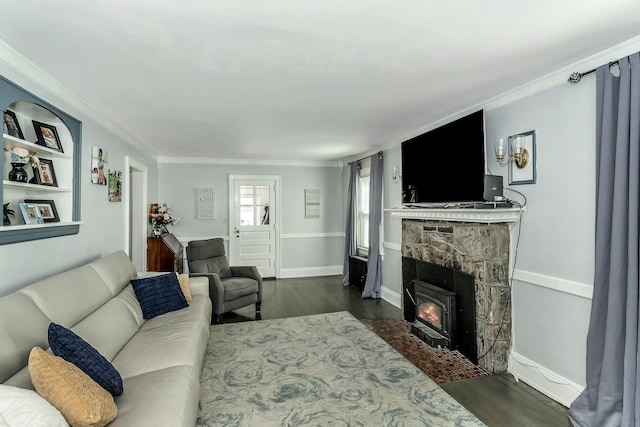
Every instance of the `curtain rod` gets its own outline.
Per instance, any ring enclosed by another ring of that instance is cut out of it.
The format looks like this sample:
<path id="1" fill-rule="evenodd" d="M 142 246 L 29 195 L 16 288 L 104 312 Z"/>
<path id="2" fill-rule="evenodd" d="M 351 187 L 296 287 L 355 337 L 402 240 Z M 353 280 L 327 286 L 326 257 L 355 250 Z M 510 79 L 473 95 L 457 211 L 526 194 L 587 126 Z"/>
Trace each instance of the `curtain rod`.
<path id="1" fill-rule="evenodd" d="M 351 162 L 348 163 L 348 165 L 351 165 L 352 163 L 359 162 L 363 160 L 369 158 L 367 157 L 371 157 L 372 156 L 367 156 L 360 159 L 356 160 L 355 160 Z M 383 152 L 384 151 L 379 151 L 377 154 L 381 156 L 382 156 Z"/>
<path id="2" fill-rule="evenodd" d="M 581 78 L 587 75 L 594 73 L 598 69 L 593 69 L 582 73 L 578 72 L 574 72 L 569 75 L 568 82 L 571 83 L 575 84 L 579 82 L 580 82 Z M 616 65 L 618 65 L 618 61 L 613 61 L 608 63 L 609 67 Z"/>

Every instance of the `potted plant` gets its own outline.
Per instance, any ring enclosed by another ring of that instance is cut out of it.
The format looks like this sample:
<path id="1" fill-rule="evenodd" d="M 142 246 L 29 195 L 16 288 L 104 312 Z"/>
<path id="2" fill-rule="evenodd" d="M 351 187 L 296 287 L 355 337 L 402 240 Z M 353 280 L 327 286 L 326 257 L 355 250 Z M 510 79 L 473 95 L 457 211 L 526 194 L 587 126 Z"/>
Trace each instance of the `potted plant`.
<path id="1" fill-rule="evenodd" d="M 9 216 L 14 216 L 16 212 L 8 207 L 10 203 L 7 203 L 3 205 L 3 225 L 11 225 L 10 221 Z"/>

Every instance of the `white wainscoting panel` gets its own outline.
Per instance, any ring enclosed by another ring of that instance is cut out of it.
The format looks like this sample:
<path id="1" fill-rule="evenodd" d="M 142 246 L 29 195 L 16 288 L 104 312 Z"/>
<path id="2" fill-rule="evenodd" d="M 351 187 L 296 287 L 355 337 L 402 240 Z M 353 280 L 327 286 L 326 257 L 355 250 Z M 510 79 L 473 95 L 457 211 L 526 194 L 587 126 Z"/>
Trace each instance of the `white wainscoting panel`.
<path id="1" fill-rule="evenodd" d="M 513 275 L 513 279 L 522 282 L 537 286 L 543 287 L 588 299 L 592 299 L 593 285 L 568 280 L 564 279 L 516 269 Z"/>

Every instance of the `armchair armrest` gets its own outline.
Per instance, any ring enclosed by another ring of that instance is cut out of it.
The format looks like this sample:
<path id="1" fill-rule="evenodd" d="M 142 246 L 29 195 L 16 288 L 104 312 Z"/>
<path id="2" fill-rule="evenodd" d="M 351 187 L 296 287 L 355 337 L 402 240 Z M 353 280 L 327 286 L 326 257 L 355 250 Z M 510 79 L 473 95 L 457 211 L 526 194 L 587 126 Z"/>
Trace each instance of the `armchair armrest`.
<path id="1" fill-rule="evenodd" d="M 219 314 L 224 313 L 224 288 L 221 282 L 219 275 L 216 273 L 189 273 L 189 277 L 204 277 L 208 278 L 209 282 L 209 295 L 211 299 L 213 305 L 213 309 L 214 313 Z"/>
<path id="2" fill-rule="evenodd" d="M 231 266 L 230 268 L 233 277 L 245 277 L 255 279 L 258 283 L 258 302 L 261 302 L 262 298 L 262 293 L 263 285 L 262 278 L 255 266 Z"/>

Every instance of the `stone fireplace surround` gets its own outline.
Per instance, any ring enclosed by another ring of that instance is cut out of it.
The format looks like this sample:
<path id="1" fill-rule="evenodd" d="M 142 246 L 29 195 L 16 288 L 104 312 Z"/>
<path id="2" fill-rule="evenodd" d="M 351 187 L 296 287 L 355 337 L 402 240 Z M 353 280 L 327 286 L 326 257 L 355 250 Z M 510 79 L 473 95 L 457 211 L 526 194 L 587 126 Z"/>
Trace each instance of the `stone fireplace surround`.
<path id="1" fill-rule="evenodd" d="M 456 215 L 449 210 L 437 209 L 432 211 L 428 209 L 392 209 L 392 217 L 402 218 L 402 257 L 432 263 L 448 269 L 460 271 L 472 275 L 475 280 L 476 308 L 476 336 L 478 365 L 491 373 L 503 372 L 507 370 L 511 339 L 511 290 L 509 284 L 510 223 L 517 221 L 522 213 L 517 209 L 496 209 L 491 212 L 471 212 L 467 210 Z M 409 284 L 403 283 L 405 319 L 414 320 L 408 317 L 413 307 L 407 308 L 408 300 L 405 289 Z M 412 274 L 403 271 L 403 282 L 411 279 Z"/>

